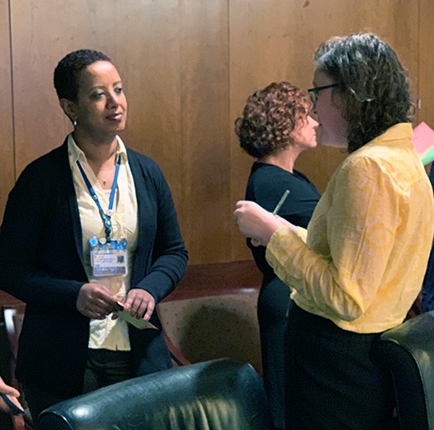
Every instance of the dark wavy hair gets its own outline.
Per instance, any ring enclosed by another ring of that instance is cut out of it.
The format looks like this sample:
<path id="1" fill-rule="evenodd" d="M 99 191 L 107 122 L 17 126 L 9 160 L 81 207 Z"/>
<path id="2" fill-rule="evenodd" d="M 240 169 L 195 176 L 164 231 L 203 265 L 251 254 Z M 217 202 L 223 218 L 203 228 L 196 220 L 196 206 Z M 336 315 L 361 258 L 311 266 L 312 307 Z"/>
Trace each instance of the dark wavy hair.
<path id="1" fill-rule="evenodd" d="M 70 53 L 60 60 L 55 69 L 54 74 L 54 86 L 59 99 L 64 98 L 77 103 L 78 97 L 79 77 L 80 73 L 90 65 L 98 61 L 103 61 L 112 62 L 108 56 L 99 51 L 87 49 L 82 49 Z"/>
<path id="2" fill-rule="evenodd" d="M 275 155 L 294 142 L 291 133 L 302 122 L 306 121 L 311 108 L 311 103 L 307 94 L 288 82 L 284 81 L 279 83 L 273 83 L 261 90 L 257 91 L 248 98 L 242 116 L 235 120 L 235 131 L 239 138 L 240 146 L 250 155 L 259 159 L 271 155 Z"/>
<path id="3" fill-rule="evenodd" d="M 394 50 L 386 43 L 378 37 L 370 33 L 361 33 L 342 38 L 333 38 L 321 44 L 315 53 L 314 58 L 316 68 L 332 79 L 338 86 L 332 90 L 340 94 L 344 102 L 344 118 L 348 123 L 347 139 L 349 152 L 353 152 L 378 136 L 397 123 L 410 122 L 411 100 L 409 86 L 408 75 Z"/>

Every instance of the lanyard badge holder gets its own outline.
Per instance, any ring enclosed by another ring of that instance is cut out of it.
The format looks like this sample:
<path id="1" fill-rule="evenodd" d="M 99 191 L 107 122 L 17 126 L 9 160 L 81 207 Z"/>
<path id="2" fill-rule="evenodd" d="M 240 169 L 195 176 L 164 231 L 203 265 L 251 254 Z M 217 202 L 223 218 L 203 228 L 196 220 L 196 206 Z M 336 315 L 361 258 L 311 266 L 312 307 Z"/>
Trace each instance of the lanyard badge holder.
<path id="1" fill-rule="evenodd" d="M 91 250 L 90 254 L 91 258 L 91 264 L 93 268 L 93 274 L 95 277 L 102 276 L 127 276 L 127 243 L 126 239 L 116 240 L 112 240 L 109 242 L 104 239 L 98 240 L 95 236 L 89 240 Z"/>
<path id="2" fill-rule="evenodd" d="M 111 217 L 113 210 L 114 201 L 120 165 L 121 156 L 119 155 L 116 166 L 115 174 L 110 195 L 108 211 L 104 213 L 95 191 L 87 177 L 78 159 L 77 164 L 89 191 L 98 208 L 102 220 L 104 225 L 105 234 L 105 238 L 99 238 L 93 237 L 89 240 L 90 248 L 90 259 L 93 270 L 94 277 L 103 276 L 126 276 L 128 264 L 127 259 L 127 240 L 123 238 L 119 240 L 111 240 L 111 234 L 112 226 Z"/>

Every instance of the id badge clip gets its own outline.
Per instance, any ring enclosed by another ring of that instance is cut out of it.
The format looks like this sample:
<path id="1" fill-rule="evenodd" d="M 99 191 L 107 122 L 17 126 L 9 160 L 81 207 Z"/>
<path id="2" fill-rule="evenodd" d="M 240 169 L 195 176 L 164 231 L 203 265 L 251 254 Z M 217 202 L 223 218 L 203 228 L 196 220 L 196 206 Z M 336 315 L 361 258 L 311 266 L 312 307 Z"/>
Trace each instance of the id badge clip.
<path id="1" fill-rule="evenodd" d="M 89 240 L 91 250 L 90 253 L 90 259 L 93 270 L 93 276 L 97 277 L 104 276 L 126 276 L 128 272 L 127 240 L 123 238 L 119 240 L 112 240 L 109 242 L 104 238 L 98 239 L 94 237 Z"/>

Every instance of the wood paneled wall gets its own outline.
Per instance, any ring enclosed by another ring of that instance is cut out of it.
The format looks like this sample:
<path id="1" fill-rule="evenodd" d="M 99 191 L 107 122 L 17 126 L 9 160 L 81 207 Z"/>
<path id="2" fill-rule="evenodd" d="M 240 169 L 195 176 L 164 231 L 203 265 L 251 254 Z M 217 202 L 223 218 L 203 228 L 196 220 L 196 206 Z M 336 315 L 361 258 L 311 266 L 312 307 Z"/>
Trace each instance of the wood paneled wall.
<path id="1" fill-rule="evenodd" d="M 434 91 L 431 78 L 433 44 L 428 30 L 434 14 L 430 0 L 118 0 L 76 0 L 69 2 L 46 0 L 0 0 L 0 76 L 2 80 L 0 114 L 2 124 L 0 186 L 0 212 L 16 177 L 29 162 L 60 144 L 71 127 L 61 111 L 52 84 L 52 73 L 58 61 L 68 52 L 84 47 L 102 50 L 112 58 L 123 79 L 129 104 L 128 128 L 122 137 L 128 146 L 154 158 L 162 167 L 173 193 L 184 238 L 190 253 L 190 264 L 201 264 L 251 259 L 244 240 L 234 225 L 232 215 L 236 201 L 242 198 L 252 159 L 241 151 L 233 130 L 234 119 L 241 114 L 246 98 L 254 91 L 274 81 L 288 80 L 305 89 L 310 87 L 313 73 L 312 56 L 318 44 L 331 36 L 370 30 L 384 38 L 397 50 L 410 72 L 415 93 Z M 302 154 L 297 165 L 322 191 L 335 167 L 346 156 L 337 150 L 320 147 Z M 434 126 L 434 101 L 432 96 L 422 100 L 423 117 Z"/>
<path id="2" fill-rule="evenodd" d="M 0 0 L 0 82 L 3 82 L 0 86 L 0 125 L 1 129 L 0 148 L 0 218 L 3 212 L 8 192 L 12 188 L 15 178 L 14 146 L 13 123 L 13 101 L 12 97 L 11 62 L 10 40 L 9 11 L 8 3 L 4 0 Z"/>

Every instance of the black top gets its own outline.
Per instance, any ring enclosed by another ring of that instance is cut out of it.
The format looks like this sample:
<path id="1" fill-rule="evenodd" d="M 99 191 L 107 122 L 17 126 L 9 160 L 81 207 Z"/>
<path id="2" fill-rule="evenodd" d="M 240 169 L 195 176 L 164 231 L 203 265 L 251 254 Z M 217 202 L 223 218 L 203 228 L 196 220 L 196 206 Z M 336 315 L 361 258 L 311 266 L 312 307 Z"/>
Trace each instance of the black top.
<path id="1" fill-rule="evenodd" d="M 256 202 L 265 209 L 271 212 L 273 211 L 286 190 L 290 191 L 284 203 L 278 212 L 279 215 L 295 225 L 306 228 L 311 218 L 313 212 L 320 197 L 320 195 L 316 188 L 307 178 L 304 174 L 295 170 L 292 173 L 275 165 L 263 163 L 255 162 L 252 167 L 247 186 L 245 199 Z M 250 239 L 247 239 L 247 243 L 252 252 L 254 258 L 257 265 L 265 277 L 274 277 L 275 275 L 273 270 L 266 261 L 265 256 L 265 247 L 255 247 L 251 245 Z"/>

